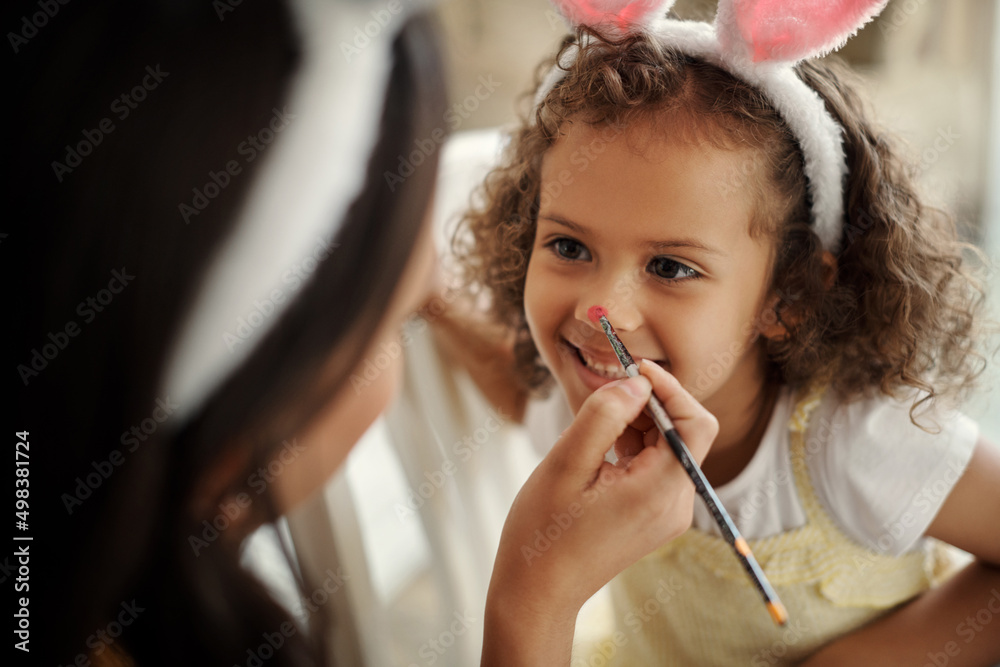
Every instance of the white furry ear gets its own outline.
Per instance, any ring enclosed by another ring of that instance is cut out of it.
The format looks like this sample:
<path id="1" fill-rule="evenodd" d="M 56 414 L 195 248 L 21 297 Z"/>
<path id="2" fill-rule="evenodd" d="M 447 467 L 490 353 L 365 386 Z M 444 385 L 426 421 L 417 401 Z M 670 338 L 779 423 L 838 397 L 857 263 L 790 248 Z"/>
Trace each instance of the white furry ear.
<path id="1" fill-rule="evenodd" d="M 729 56 L 759 62 L 772 61 L 793 63 L 806 58 L 824 55 L 842 46 L 846 40 L 882 10 L 888 0 L 720 0 L 716 23 L 719 39 L 723 51 Z"/>
<path id="2" fill-rule="evenodd" d="M 611 28 L 623 34 L 645 27 L 652 19 L 669 11 L 675 0 L 552 0 L 553 4 L 573 27 L 581 26 Z"/>

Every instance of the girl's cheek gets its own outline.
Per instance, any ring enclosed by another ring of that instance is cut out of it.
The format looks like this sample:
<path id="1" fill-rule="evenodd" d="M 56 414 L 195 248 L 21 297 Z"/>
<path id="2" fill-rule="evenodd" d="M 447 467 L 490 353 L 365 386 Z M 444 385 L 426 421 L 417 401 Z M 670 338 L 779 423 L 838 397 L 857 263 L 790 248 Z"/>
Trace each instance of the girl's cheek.
<path id="1" fill-rule="evenodd" d="M 536 305 L 549 304 L 558 293 L 560 288 L 558 278 L 553 271 L 547 271 L 542 261 L 534 259 L 529 263 L 525 284 L 525 300 L 531 299 Z"/>
<path id="2" fill-rule="evenodd" d="M 539 275 L 536 264 L 530 263 L 526 277 L 523 302 L 526 322 L 530 333 L 537 345 L 545 338 L 539 327 L 543 325 L 546 319 L 543 304 L 545 299 L 539 290 L 544 284 Z"/>

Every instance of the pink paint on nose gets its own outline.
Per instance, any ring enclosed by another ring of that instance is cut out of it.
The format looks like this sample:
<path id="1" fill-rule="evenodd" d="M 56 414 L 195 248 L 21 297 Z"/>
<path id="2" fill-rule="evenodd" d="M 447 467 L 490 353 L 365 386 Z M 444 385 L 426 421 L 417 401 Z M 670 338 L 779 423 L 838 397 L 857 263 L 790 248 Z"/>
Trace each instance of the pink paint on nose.
<path id="1" fill-rule="evenodd" d="M 588 309 L 587 313 L 590 320 L 595 323 L 599 323 L 601 317 L 607 315 L 607 311 L 604 307 L 599 305 L 595 305 Z"/>

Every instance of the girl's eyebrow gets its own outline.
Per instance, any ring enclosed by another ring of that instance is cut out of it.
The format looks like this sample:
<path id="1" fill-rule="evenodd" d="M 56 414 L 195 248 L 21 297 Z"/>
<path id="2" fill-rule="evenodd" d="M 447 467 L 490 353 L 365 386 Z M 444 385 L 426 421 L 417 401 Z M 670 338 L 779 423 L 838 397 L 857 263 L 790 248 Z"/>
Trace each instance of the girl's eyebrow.
<path id="1" fill-rule="evenodd" d="M 578 224 L 561 217 L 553 215 L 540 215 L 538 219 L 545 219 L 563 226 L 577 233 L 582 234 L 588 231 L 582 226 Z"/>
<path id="2" fill-rule="evenodd" d="M 691 249 L 722 257 L 727 255 L 720 250 L 707 245 L 696 239 L 688 238 L 682 238 L 665 241 L 649 241 L 643 244 L 659 252 L 680 249 Z M 540 215 L 538 219 L 545 219 L 565 227 L 579 234 L 585 234 L 588 230 L 579 224 L 558 216 L 545 214 L 547 215 Z"/>
<path id="3" fill-rule="evenodd" d="M 677 239 L 668 241 L 649 242 L 648 245 L 658 251 L 662 251 L 680 249 L 693 249 L 708 254 L 723 257 L 727 255 L 720 250 L 706 245 L 695 239 Z"/>

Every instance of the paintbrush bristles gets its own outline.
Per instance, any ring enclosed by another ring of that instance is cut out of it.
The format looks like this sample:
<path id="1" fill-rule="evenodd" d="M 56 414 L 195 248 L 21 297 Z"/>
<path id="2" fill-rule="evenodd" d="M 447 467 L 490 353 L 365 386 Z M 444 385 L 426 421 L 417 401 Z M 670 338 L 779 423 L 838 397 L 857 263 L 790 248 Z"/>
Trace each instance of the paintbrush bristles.
<path id="1" fill-rule="evenodd" d="M 599 319 L 601 325 L 612 346 L 615 353 L 623 367 L 627 370 L 631 366 L 635 365 L 634 360 L 618 336 L 605 314 L 601 315 Z"/>

